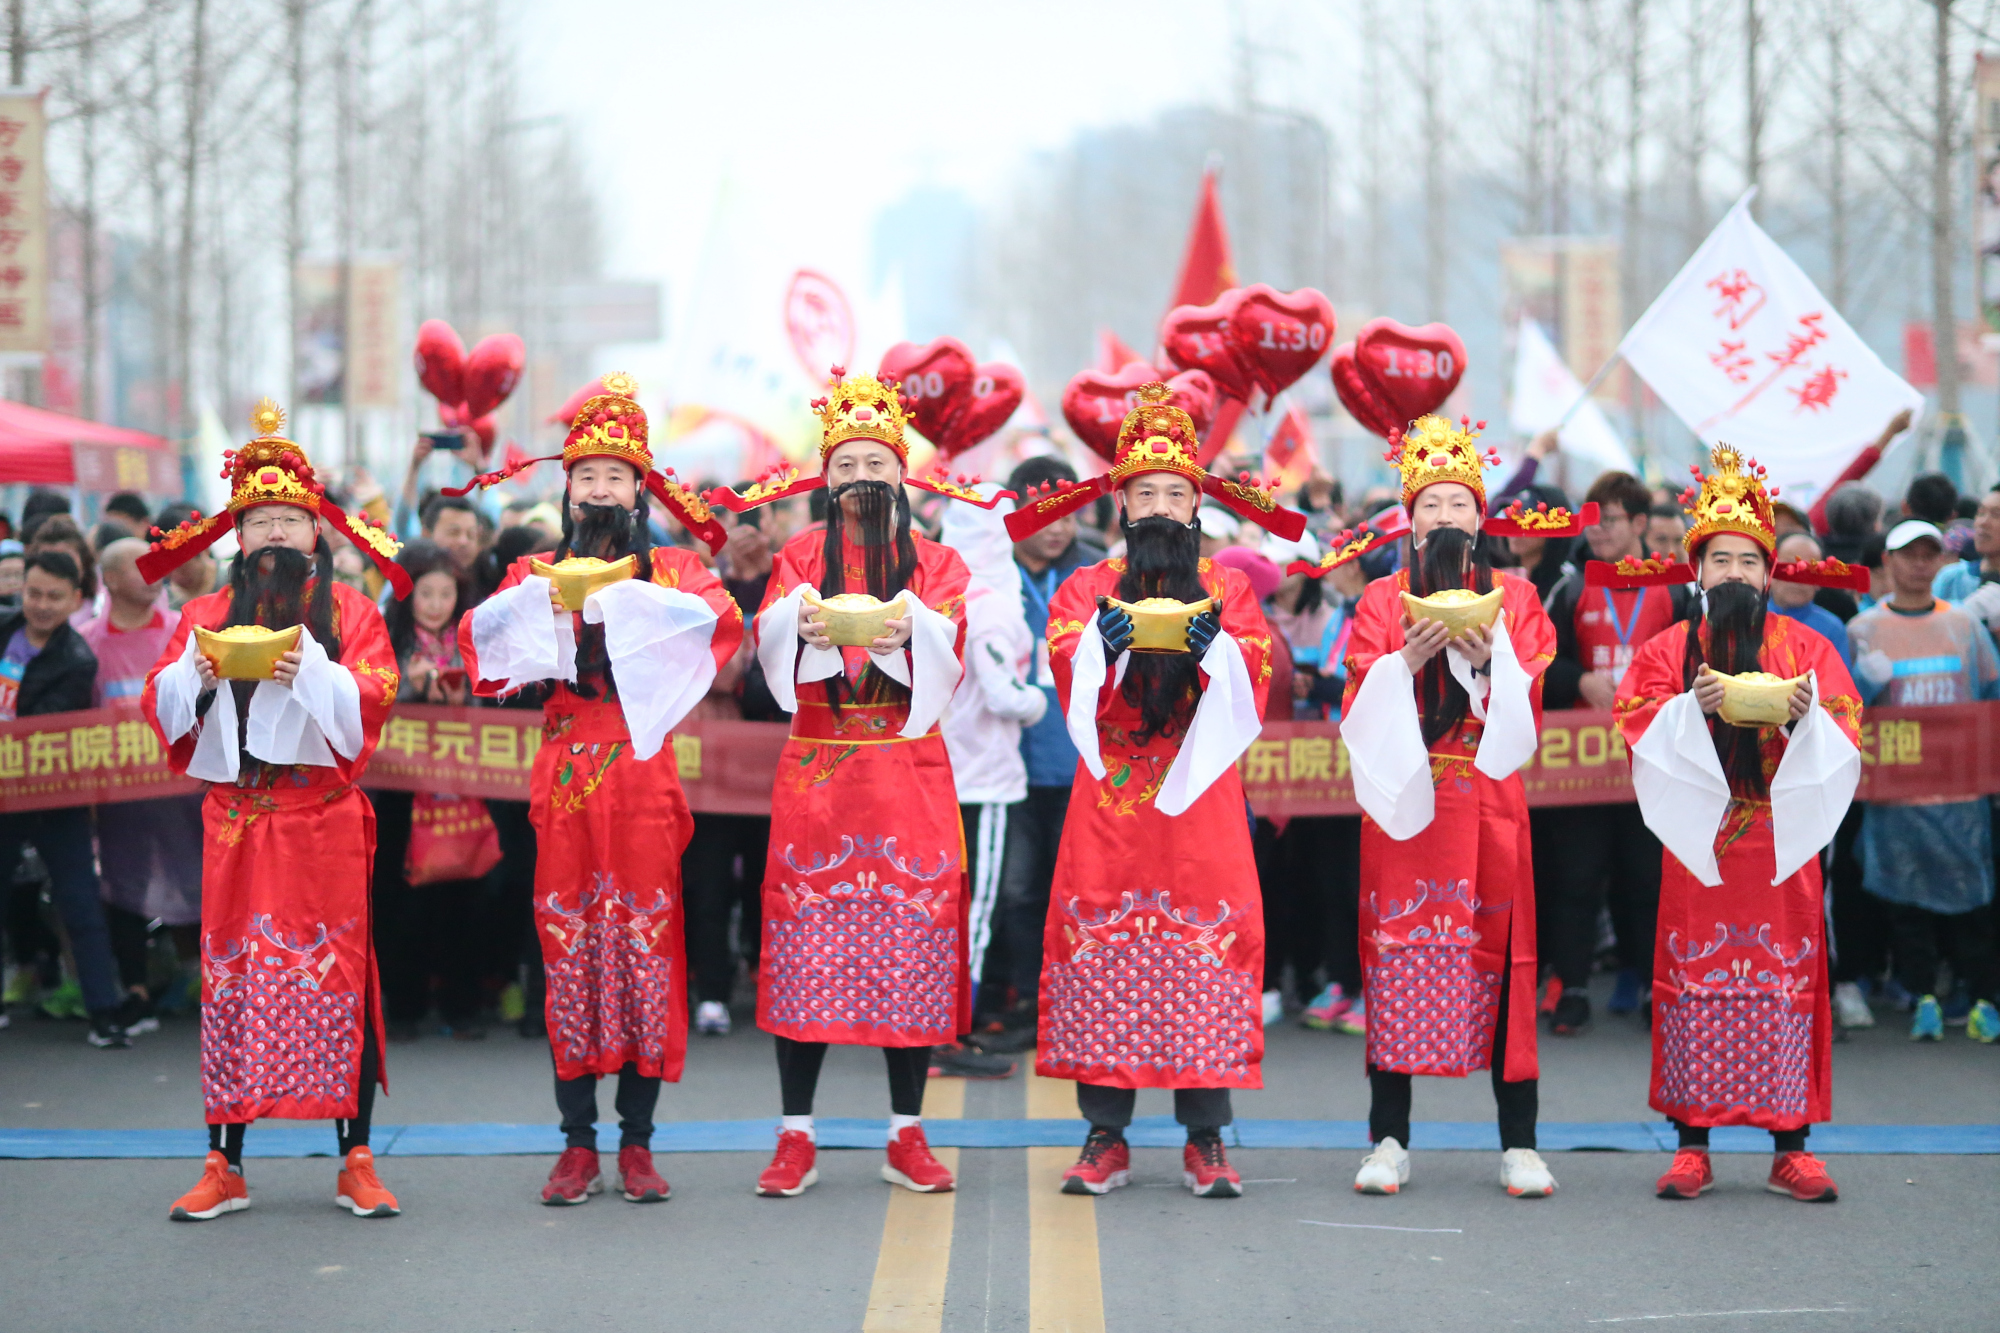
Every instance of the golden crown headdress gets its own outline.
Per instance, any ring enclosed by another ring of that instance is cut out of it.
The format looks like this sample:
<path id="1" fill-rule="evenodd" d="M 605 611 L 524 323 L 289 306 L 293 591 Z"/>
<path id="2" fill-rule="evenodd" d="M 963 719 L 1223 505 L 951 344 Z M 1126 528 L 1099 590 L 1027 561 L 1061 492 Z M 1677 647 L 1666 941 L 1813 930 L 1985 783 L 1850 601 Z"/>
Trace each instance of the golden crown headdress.
<path id="1" fill-rule="evenodd" d="M 1407 430 L 1391 437 L 1391 448 L 1383 458 L 1398 467 L 1402 476 L 1401 501 L 1407 508 L 1424 488 L 1442 482 L 1455 482 L 1471 488 L 1483 511 L 1486 502 L 1484 468 L 1499 464 L 1498 454 L 1490 448 L 1483 451 L 1475 444 L 1486 422 L 1475 423 L 1465 416 L 1457 426 L 1442 416 L 1428 414 L 1418 418 Z"/>
<path id="2" fill-rule="evenodd" d="M 1190 414 L 1170 402 L 1172 391 L 1167 384 L 1155 381 L 1137 389 L 1138 402 L 1125 417 L 1118 436 L 1110 478 L 1114 488 L 1134 476 L 1153 471 L 1171 471 L 1186 476 L 1199 487 L 1208 474 L 1199 459 L 1200 440 Z"/>
<path id="3" fill-rule="evenodd" d="M 1717 443 L 1711 451 L 1712 472 L 1704 476 L 1698 464 L 1689 469 L 1697 480 L 1678 497 L 1689 522 L 1683 540 L 1684 548 L 1691 554 L 1708 538 L 1722 532 L 1736 533 L 1754 540 L 1768 556 L 1774 553 L 1776 541 L 1772 503 L 1779 488 L 1765 485 L 1766 468 L 1726 444 Z"/>
<path id="4" fill-rule="evenodd" d="M 819 451 L 822 464 L 838 445 L 854 439 L 873 440 L 893 449 L 907 467 L 908 449 L 903 435 L 912 416 L 894 381 L 885 381 L 869 375 L 846 376 L 843 366 L 834 366 L 831 370 L 827 394 L 810 403 L 822 423 L 822 438 Z"/>
<path id="5" fill-rule="evenodd" d="M 222 476 L 232 483 L 227 507 L 232 516 L 263 504 L 289 504 L 318 514 L 325 493 L 301 447 L 283 436 L 286 414 L 271 398 L 261 398 L 252 411 L 252 425 L 258 436 L 241 447 L 225 452 Z"/>
<path id="6" fill-rule="evenodd" d="M 603 376 L 604 393 L 589 397 L 576 415 L 563 447 L 562 460 L 565 470 L 587 457 L 608 457 L 627 462 L 638 469 L 642 478 L 652 470 L 653 461 L 649 446 L 647 416 L 636 400 L 640 388 L 634 379 L 620 371 Z"/>

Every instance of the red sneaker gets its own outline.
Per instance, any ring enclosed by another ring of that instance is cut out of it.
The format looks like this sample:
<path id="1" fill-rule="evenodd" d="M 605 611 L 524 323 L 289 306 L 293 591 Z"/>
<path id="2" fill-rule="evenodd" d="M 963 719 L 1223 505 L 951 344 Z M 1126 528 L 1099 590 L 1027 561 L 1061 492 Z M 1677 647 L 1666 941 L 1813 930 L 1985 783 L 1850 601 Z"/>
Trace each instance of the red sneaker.
<path id="1" fill-rule="evenodd" d="M 588 1196 L 602 1191 L 603 1183 L 598 1153 L 594 1148 L 575 1146 L 566 1149 L 552 1170 L 541 1196 L 543 1204 L 551 1206 L 579 1205 L 587 1202 Z"/>
<path id="2" fill-rule="evenodd" d="M 1130 1183 L 1130 1148 L 1126 1140 L 1115 1131 L 1094 1126 L 1090 1131 L 1078 1161 L 1065 1171 L 1061 1188 L 1065 1194 L 1101 1195 Z"/>
<path id="3" fill-rule="evenodd" d="M 1217 1137 L 1189 1138 L 1184 1148 L 1183 1181 L 1197 1197 L 1220 1198 L 1239 1198 L 1242 1192 L 1240 1175 L 1228 1163 L 1221 1139 Z"/>
<path id="4" fill-rule="evenodd" d="M 760 1176 L 755 1192 L 762 1197 L 796 1197 L 817 1182 L 815 1142 L 806 1132 L 797 1130 L 780 1132 L 773 1160 Z"/>
<path id="5" fill-rule="evenodd" d="M 245 1209 L 250 1206 L 246 1183 L 240 1172 L 229 1165 L 226 1157 L 221 1151 L 210 1151 L 206 1156 L 204 1173 L 196 1186 L 172 1204 L 169 1219 L 177 1221 L 195 1221 L 210 1220 L 225 1213 Z"/>
<path id="6" fill-rule="evenodd" d="M 1538 1013 L 1545 1017 L 1553 1015 L 1563 995 L 1563 987 L 1559 977 L 1550 976 L 1538 1006 Z"/>
<path id="7" fill-rule="evenodd" d="M 618 1168 L 621 1191 L 625 1200 L 641 1203 L 666 1201 L 670 1196 L 670 1186 L 656 1171 L 650 1149 L 639 1145 L 626 1145 L 619 1150 Z"/>
<path id="8" fill-rule="evenodd" d="M 1795 1151 L 1777 1154 L 1766 1185 L 1770 1192 L 1788 1195 L 1801 1202 L 1835 1202 L 1838 1198 L 1838 1191 L 1823 1162 L 1808 1152 Z"/>
<path id="9" fill-rule="evenodd" d="M 350 1151 L 337 1178 L 337 1204 L 348 1209 L 359 1217 L 392 1217 L 399 1214 L 400 1209 L 395 1196 L 382 1185 L 373 1166 L 372 1151 L 366 1146 L 357 1146 Z"/>
<path id="10" fill-rule="evenodd" d="M 920 1125 L 907 1126 L 888 1144 L 886 1161 L 880 1170 L 884 1179 L 916 1192 L 949 1192 L 955 1188 L 954 1176 L 932 1154 Z"/>
<path id="11" fill-rule="evenodd" d="M 1705 1149 L 1681 1148 L 1677 1152 L 1669 1169 L 1656 1183 L 1656 1196 L 1662 1199 L 1691 1199 L 1709 1191 L 1715 1185 L 1710 1155 Z"/>

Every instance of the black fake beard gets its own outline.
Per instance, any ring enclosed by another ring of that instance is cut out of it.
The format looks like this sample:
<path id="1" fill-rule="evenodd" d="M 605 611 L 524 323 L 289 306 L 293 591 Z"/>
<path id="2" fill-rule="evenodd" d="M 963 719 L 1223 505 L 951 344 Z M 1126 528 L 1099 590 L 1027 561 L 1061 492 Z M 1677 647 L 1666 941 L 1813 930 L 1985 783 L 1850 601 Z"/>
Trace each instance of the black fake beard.
<path id="1" fill-rule="evenodd" d="M 1199 525 L 1180 523 L 1165 515 L 1155 515 L 1139 519 L 1121 518 L 1121 528 L 1126 541 L 1125 570 L 1119 580 L 1118 599 L 1131 603 L 1151 597 L 1170 597 L 1183 602 L 1198 602 L 1209 595 L 1199 578 Z M 1132 653 L 1120 691 L 1127 702 L 1140 712 L 1141 727 L 1133 743 L 1146 746 L 1154 737 L 1177 734 L 1189 724 L 1200 693 L 1198 664 L 1193 654 Z"/>
<path id="2" fill-rule="evenodd" d="M 304 622 L 306 586 L 314 571 L 312 555 L 288 547 L 270 546 L 244 557 L 242 563 L 243 597 L 240 604 L 232 597 L 232 622 L 242 624 L 259 624 L 269 627 L 286 627 Z"/>
<path id="3" fill-rule="evenodd" d="M 1455 527 L 1442 525 L 1431 530 L 1420 549 L 1415 550 L 1410 579 L 1413 594 L 1425 597 L 1440 591 L 1470 588 L 1481 593 L 1491 590 L 1492 578 L 1475 536 Z M 1469 710 L 1469 698 L 1450 670 L 1446 649 L 1433 656 L 1416 675 L 1416 687 L 1423 734 L 1427 747 L 1459 726 Z"/>
<path id="4" fill-rule="evenodd" d="M 1735 674 L 1758 670 L 1768 606 L 1768 594 L 1742 582 L 1722 582 L 1704 591 L 1698 616 L 1690 625 L 1684 667 L 1685 682 L 1691 687 L 1701 664 L 1718 673 Z M 1734 790 L 1762 798 L 1767 792 L 1758 730 L 1734 726 L 1717 718 L 1710 721 L 1719 761 Z M 1707 644 L 1704 651 L 1700 631 L 1707 629 Z"/>
<path id="5" fill-rule="evenodd" d="M 822 597 L 848 592 L 844 543 L 850 520 L 845 502 L 851 498 L 858 512 L 852 516 L 852 541 L 862 548 L 861 590 L 883 602 L 909 587 L 920 563 L 911 530 L 912 519 L 907 495 L 902 486 L 874 480 L 860 480 L 843 485 L 829 492 L 822 552 Z M 852 701 L 867 705 L 908 701 L 910 689 L 868 665 L 857 682 L 851 684 L 840 674 L 825 682 L 826 698 L 837 722 L 843 702 Z"/>
<path id="6" fill-rule="evenodd" d="M 847 507 L 851 499 L 853 507 L 851 539 L 858 545 L 871 546 L 889 542 L 896 510 L 894 488 L 884 481 L 860 480 L 839 486 L 829 496 L 829 520 L 835 507 L 840 510 L 843 526 L 848 520 Z"/>
<path id="7" fill-rule="evenodd" d="M 630 551 L 634 526 L 634 512 L 619 505 L 605 505 L 579 502 L 575 507 L 579 512 L 570 546 L 573 553 L 604 559 L 615 559 Z"/>

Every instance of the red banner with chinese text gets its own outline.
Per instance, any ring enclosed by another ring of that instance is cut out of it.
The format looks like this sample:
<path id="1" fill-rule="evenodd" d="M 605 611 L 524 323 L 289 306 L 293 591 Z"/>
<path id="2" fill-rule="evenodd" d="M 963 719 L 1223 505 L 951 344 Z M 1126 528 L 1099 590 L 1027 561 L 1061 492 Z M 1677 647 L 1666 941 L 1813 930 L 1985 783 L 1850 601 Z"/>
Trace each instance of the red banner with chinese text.
<path id="1" fill-rule="evenodd" d="M 102 709 L 0 722 L 0 813 L 110 803 L 195 791 L 200 784 L 171 774 L 154 731 L 131 709 Z M 543 739 L 539 711 L 406 705 L 395 707 L 362 785 L 380 789 L 439 792 L 516 801 L 526 799 L 529 769 Z M 2000 791 L 2000 702 L 1936 707 L 1868 710 L 1864 723 L 1862 800 L 1902 801 L 1966 798 Z M 1356 814 L 1346 753 L 1333 723 L 1269 723 L 1238 764 L 1255 812 L 1271 818 Z M 684 790 L 693 809 L 710 813 L 766 814 L 775 767 L 788 730 L 782 723 L 688 722 L 672 738 Z M 1630 802 L 1629 757 L 1607 711 L 1547 712 L 1539 752 L 1522 774 L 1531 807 Z"/>

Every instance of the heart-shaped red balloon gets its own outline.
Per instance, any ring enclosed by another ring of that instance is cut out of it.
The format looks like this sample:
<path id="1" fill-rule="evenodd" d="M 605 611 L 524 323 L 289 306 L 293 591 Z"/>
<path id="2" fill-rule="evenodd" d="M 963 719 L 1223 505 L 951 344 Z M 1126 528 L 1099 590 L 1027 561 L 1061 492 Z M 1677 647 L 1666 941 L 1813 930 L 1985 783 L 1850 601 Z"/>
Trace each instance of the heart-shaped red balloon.
<path id="1" fill-rule="evenodd" d="M 1441 407 L 1459 383 L 1465 370 L 1466 352 L 1458 334 L 1441 322 L 1413 328 L 1382 318 L 1369 321 L 1358 331 L 1354 346 L 1355 364 L 1399 429 L 1410 422 Z"/>
<path id="2" fill-rule="evenodd" d="M 1019 407 L 1025 395 L 1025 381 L 1020 371 L 1006 364 L 997 362 L 978 365 L 971 387 L 969 404 L 959 418 L 949 440 L 940 446 L 940 452 L 947 458 L 965 451 L 985 441 L 1002 428 Z"/>
<path id="3" fill-rule="evenodd" d="M 478 439 L 480 444 L 480 454 L 482 459 L 490 453 L 497 435 L 497 424 L 492 416 L 488 415 L 477 418 L 471 422 L 469 428 Z"/>
<path id="4" fill-rule="evenodd" d="M 590 398 L 604 394 L 605 390 L 602 379 L 598 377 L 578 390 L 546 419 L 548 423 L 560 425 L 567 430 L 571 428 L 577 415 L 581 412 L 583 406 Z"/>
<path id="5" fill-rule="evenodd" d="M 1251 382 L 1265 393 L 1268 402 L 1308 373 L 1332 348 L 1335 325 L 1333 307 L 1326 296 L 1312 287 L 1285 294 L 1261 283 L 1239 290 L 1230 313 L 1228 332 L 1239 362 L 1245 369 Z"/>
<path id="6" fill-rule="evenodd" d="M 471 421 L 489 415 L 512 393 L 520 380 L 525 361 L 525 348 L 520 336 L 511 333 L 493 335 L 479 341 L 465 361 L 463 399 Z"/>
<path id="7" fill-rule="evenodd" d="M 442 404 L 458 405 L 464 398 L 463 378 L 467 354 L 462 341 L 450 324 L 442 320 L 431 319 L 423 322 L 418 329 L 414 349 L 415 368 L 422 386 Z"/>
<path id="8" fill-rule="evenodd" d="M 883 355 L 877 376 L 896 381 L 903 396 L 911 401 L 916 430 L 941 451 L 946 451 L 958 422 L 972 402 L 977 367 L 969 350 L 957 339 L 945 337 L 921 347 L 911 343 L 897 343 Z"/>
<path id="9" fill-rule="evenodd" d="M 1369 432 L 1385 438 L 1400 425 L 1366 379 L 1355 360 L 1355 344 L 1349 343 L 1337 347 L 1331 360 L 1330 372 L 1337 397 L 1352 417 Z"/>
<path id="10" fill-rule="evenodd" d="M 1256 382 L 1231 333 L 1232 320 L 1243 298 L 1244 289 L 1232 289 L 1208 306 L 1179 306 L 1170 311 L 1161 324 L 1160 343 L 1169 362 L 1180 371 L 1199 370 L 1210 376 L 1218 393 L 1247 402 Z"/>
<path id="11" fill-rule="evenodd" d="M 1090 369 L 1077 375 L 1067 384 L 1062 397 L 1063 416 L 1081 441 L 1107 461 L 1115 461 L 1117 437 L 1126 416 L 1137 404 L 1139 387 L 1163 379 L 1161 372 L 1145 362 L 1133 362 L 1112 375 Z M 1206 429 L 1213 416 L 1217 394 L 1214 381 L 1207 373 L 1196 369 L 1165 380 L 1172 392 L 1169 402 L 1188 412 L 1198 432 Z"/>

